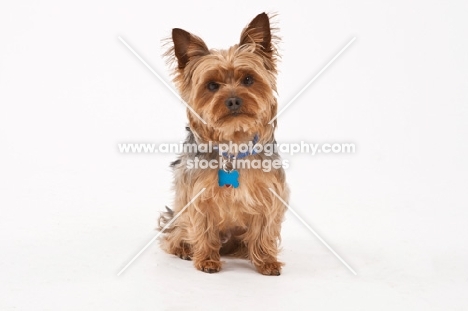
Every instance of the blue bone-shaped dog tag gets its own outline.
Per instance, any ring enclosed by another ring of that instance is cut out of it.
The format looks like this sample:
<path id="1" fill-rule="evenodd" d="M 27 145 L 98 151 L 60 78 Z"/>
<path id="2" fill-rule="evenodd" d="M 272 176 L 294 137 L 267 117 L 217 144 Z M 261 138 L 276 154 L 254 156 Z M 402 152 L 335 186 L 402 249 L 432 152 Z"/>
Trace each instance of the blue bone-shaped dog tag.
<path id="1" fill-rule="evenodd" d="M 233 170 L 229 172 L 222 170 L 224 169 L 219 169 L 218 172 L 218 183 L 220 187 L 225 186 L 229 187 L 230 186 L 237 188 L 239 185 L 238 179 L 239 175 L 239 173 L 237 170 Z"/>

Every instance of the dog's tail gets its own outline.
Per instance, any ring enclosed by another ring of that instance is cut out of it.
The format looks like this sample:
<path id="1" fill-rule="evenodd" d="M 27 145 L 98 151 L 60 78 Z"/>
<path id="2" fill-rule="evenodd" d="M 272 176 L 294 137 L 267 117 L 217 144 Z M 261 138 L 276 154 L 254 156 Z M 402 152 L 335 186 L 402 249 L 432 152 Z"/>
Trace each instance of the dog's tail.
<path id="1" fill-rule="evenodd" d="M 167 233 L 171 232 L 173 229 L 173 224 L 172 224 L 166 228 L 166 227 L 174 217 L 174 211 L 168 207 L 166 206 L 165 205 L 166 211 L 167 212 L 161 212 L 158 221 L 158 226 L 157 230 L 166 232 Z"/>

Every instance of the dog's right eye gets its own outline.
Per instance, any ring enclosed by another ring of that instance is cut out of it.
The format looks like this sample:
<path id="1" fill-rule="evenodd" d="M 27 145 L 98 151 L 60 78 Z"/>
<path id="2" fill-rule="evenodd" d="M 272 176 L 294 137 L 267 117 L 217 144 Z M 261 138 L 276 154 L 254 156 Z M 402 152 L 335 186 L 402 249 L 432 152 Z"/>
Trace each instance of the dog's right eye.
<path id="1" fill-rule="evenodd" d="M 209 82 L 207 85 L 208 90 L 212 91 L 213 92 L 218 90 L 220 85 L 218 83 L 214 82 Z"/>

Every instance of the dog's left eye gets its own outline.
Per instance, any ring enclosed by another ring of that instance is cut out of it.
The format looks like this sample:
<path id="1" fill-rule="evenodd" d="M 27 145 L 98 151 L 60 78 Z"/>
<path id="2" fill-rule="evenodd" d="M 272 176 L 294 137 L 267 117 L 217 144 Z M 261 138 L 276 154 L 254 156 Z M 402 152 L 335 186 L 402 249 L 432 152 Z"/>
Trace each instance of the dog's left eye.
<path id="1" fill-rule="evenodd" d="M 254 82 L 253 77 L 249 75 L 247 76 L 243 79 L 242 84 L 246 86 L 251 86 Z"/>

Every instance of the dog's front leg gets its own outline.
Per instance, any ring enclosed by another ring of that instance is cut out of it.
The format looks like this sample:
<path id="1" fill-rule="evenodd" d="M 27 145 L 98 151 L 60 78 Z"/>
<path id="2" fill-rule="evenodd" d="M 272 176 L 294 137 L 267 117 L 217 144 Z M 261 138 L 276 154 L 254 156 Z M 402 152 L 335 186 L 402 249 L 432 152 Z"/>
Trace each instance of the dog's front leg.
<path id="1" fill-rule="evenodd" d="M 221 244 L 219 236 L 219 230 L 217 226 L 217 215 L 212 206 L 205 202 L 202 202 L 195 210 L 194 208 L 190 218 L 191 222 L 190 234 L 190 240 L 193 250 L 193 256 L 194 266 L 199 270 L 209 273 L 219 272 L 221 267 L 220 255 L 219 251 L 221 247 Z"/>
<path id="2" fill-rule="evenodd" d="M 250 259 L 259 273 L 266 275 L 280 275 L 282 263 L 277 260 L 277 256 L 279 251 L 279 242 L 281 226 L 282 214 L 277 213 L 279 215 L 266 217 L 265 215 L 252 215 L 250 221 L 249 228 L 245 236 L 245 241 L 248 247 L 248 254 Z"/>

